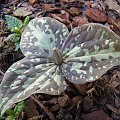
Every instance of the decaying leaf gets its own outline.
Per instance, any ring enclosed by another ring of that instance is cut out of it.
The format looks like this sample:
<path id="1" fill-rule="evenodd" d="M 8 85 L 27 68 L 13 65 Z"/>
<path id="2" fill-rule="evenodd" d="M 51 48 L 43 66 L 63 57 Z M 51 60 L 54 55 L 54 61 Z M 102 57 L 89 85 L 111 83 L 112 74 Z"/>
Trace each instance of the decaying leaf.
<path id="1" fill-rule="evenodd" d="M 88 22 L 87 18 L 85 17 L 81 17 L 78 16 L 74 17 L 72 22 L 72 26 L 76 26 L 74 27 L 79 26 L 80 26 L 84 24 L 87 24 Z"/>
<path id="2" fill-rule="evenodd" d="M 110 10 L 111 9 L 117 11 L 119 14 L 120 16 L 120 7 L 117 3 L 117 1 L 113 0 L 105 0 L 105 2 L 108 6 Z"/>
<path id="3" fill-rule="evenodd" d="M 77 0 L 60 0 L 60 2 L 67 2 L 67 3 L 71 2 L 75 2 Z"/>
<path id="4" fill-rule="evenodd" d="M 67 28 L 64 24 L 54 19 L 47 17 L 43 17 L 39 18 L 36 18 L 29 22 L 28 26 L 25 29 L 21 37 L 21 41 L 20 46 L 21 50 L 25 56 L 23 59 L 13 64 L 7 71 L 0 86 L 0 105 L 1 115 L 3 115 L 5 111 L 15 103 L 28 98 L 31 94 L 38 93 L 42 93 L 54 95 L 58 95 L 62 93 L 66 89 L 67 85 L 66 86 L 65 78 L 71 82 L 77 84 L 83 84 L 87 82 L 91 82 L 94 81 L 104 74 L 107 70 L 116 65 L 120 65 L 120 37 L 106 27 L 100 24 L 92 23 L 83 25 L 80 27 L 73 28 L 70 34 Z"/>
<path id="5" fill-rule="evenodd" d="M 38 0 L 26 0 L 34 7 L 36 7 L 37 4 L 38 6 Z"/>
<path id="6" fill-rule="evenodd" d="M 61 10 L 59 9 L 61 8 L 57 8 L 52 4 L 44 4 L 44 10 L 47 12 L 53 12 Z"/>
<path id="7" fill-rule="evenodd" d="M 13 12 L 14 16 L 19 16 L 19 17 L 23 16 L 24 17 L 32 14 L 32 11 L 28 8 L 30 7 L 26 8 L 28 7 L 20 7 L 18 8 Z"/>
<path id="8" fill-rule="evenodd" d="M 57 20 L 58 20 L 63 23 L 65 24 L 69 24 L 70 23 L 69 18 L 69 14 L 64 10 L 59 11 L 62 13 L 60 14 L 50 14 L 50 16 Z"/>
<path id="9" fill-rule="evenodd" d="M 87 17 L 94 21 L 99 22 L 105 22 L 107 20 L 107 16 L 101 11 L 96 9 L 90 8 L 91 9 L 87 9 L 85 13 Z"/>

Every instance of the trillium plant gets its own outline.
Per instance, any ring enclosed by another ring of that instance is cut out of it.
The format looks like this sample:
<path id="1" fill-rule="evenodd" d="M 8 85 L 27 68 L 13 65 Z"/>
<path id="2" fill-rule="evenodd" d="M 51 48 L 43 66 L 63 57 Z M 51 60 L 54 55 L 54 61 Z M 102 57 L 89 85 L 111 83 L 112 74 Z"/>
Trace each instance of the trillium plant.
<path id="1" fill-rule="evenodd" d="M 116 34 L 106 27 L 100 24 L 95 23 L 91 23 L 80 26 L 73 29 L 69 32 L 66 26 L 62 23 L 54 19 L 47 17 L 42 17 L 40 18 L 36 18 L 30 21 L 22 34 L 21 38 L 20 47 L 21 50 L 25 56 L 23 59 L 15 63 L 9 68 L 5 74 L 0 87 L 0 105 L 1 115 L 3 115 L 5 111 L 9 108 L 14 104 L 27 98 L 31 95 L 37 93 L 43 93 L 53 95 L 59 95 L 66 89 L 67 85 L 64 79 L 66 79 L 75 84 L 83 84 L 87 82 L 91 82 L 94 81 L 104 74 L 107 70 L 116 65 L 120 65 L 120 37 L 116 35 Z"/>

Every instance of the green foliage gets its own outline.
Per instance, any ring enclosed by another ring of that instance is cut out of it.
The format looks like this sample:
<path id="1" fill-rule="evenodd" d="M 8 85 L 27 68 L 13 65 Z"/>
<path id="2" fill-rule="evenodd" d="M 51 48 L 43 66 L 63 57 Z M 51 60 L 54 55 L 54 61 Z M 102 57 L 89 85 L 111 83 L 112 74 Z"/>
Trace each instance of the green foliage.
<path id="1" fill-rule="evenodd" d="M 31 17 L 27 16 L 24 21 L 23 26 L 26 27 L 30 20 L 30 18 Z"/>
<path id="2" fill-rule="evenodd" d="M 12 28 L 16 27 L 20 29 L 22 28 L 23 24 L 23 22 L 17 18 L 12 16 L 6 15 L 5 18 L 6 18 L 7 26 L 9 30 L 14 29 Z"/>
<path id="3" fill-rule="evenodd" d="M 23 23 L 20 19 L 19 19 L 15 17 L 7 15 L 5 17 L 6 19 L 8 30 L 12 31 L 10 32 L 14 34 L 10 34 L 6 39 L 6 41 L 11 41 L 15 43 L 15 51 L 18 51 L 20 47 L 19 43 L 20 45 L 20 41 L 21 35 L 23 31 L 29 22 L 30 18 L 29 16 L 26 17 Z"/>
<path id="4" fill-rule="evenodd" d="M 9 116 L 4 120 L 15 120 L 15 117 L 13 116 Z"/>
<path id="5" fill-rule="evenodd" d="M 20 117 L 18 116 L 23 112 L 25 105 L 24 101 L 19 102 L 16 106 L 15 105 L 14 112 L 16 117 Z"/>
<path id="6" fill-rule="evenodd" d="M 4 120 L 2 119 L 9 120 L 14 120 L 20 116 L 23 111 L 25 106 L 25 102 L 23 101 L 20 102 L 15 106 L 14 110 L 10 109 L 6 110 L 6 111 L 3 117 L 2 116 L 0 120 Z"/>

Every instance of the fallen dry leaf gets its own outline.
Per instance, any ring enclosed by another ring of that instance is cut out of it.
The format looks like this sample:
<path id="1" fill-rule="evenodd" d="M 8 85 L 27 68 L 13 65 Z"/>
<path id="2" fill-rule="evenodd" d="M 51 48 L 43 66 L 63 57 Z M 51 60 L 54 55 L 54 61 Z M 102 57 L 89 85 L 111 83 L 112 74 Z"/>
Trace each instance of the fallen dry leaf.
<path id="1" fill-rule="evenodd" d="M 108 6 L 110 10 L 111 9 L 117 11 L 119 14 L 120 16 L 120 7 L 117 3 L 117 1 L 113 0 L 105 0 L 105 2 Z"/>
<path id="2" fill-rule="evenodd" d="M 25 7 L 20 7 L 16 9 L 13 13 L 14 16 L 24 17 L 32 14 L 32 11 L 29 9 Z"/>
<path id="3" fill-rule="evenodd" d="M 71 12 L 69 13 L 73 16 L 79 15 L 80 11 L 80 8 L 72 7 L 71 7 L 69 12 Z"/>
<path id="4" fill-rule="evenodd" d="M 68 95 L 66 94 L 63 96 L 58 98 L 58 102 L 59 106 L 63 107 L 67 105 L 70 101 L 70 99 Z"/>
<path id="5" fill-rule="evenodd" d="M 38 1 L 39 0 L 26 0 L 34 7 L 38 7 L 39 6 Z"/>
<path id="6" fill-rule="evenodd" d="M 36 111 L 37 107 L 37 106 L 32 99 L 28 99 L 25 106 L 25 115 L 27 118 L 31 118 L 39 115 L 38 111 Z"/>
<path id="7" fill-rule="evenodd" d="M 84 24 L 88 23 L 88 21 L 86 17 L 81 17 L 77 16 L 73 18 L 72 21 L 72 25 L 73 27 L 80 26 Z"/>
<path id="8" fill-rule="evenodd" d="M 90 7 L 92 3 L 91 1 L 85 1 L 85 5 L 88 7 Z"/>
<path id="9" fill-rule="evenodd" d="M 83 115 L 82 114 L 82 119 L 85 120 L 106 120 L 106 117 L 108 120 L 108 115 L 102 111 L 94 111 L 94 112 Z"/>
<path id="10" fill-rule="evenodd" d="M 93 104 L 93 98 L 87 96 L 83 98 L 83 110 L 86 112 L 90 110 L 92 108 Z"/>
<path id="11" fill-rule="evenodd" d="M 104 10 L 105 12 L 106 3 L 105 5 L 104 1 L 100 0 L 97 0 L 93 2 L 91 6 L 92 8 L 96 8 L 100 10 Z"/>
<path id="12" fill-rule="evenodd" d="M 70 107 L 66 110 L 69 111 L 74 107 L 76 107 L 74 106 L 78 107 L 80 103 L 81 103 L 83 98 L 80 96 L 75 96 L 75 98 L 74 96 L 70 102 Z"/>
<path id="13" fill-rule="evenodd" d="M 75 2 L 77 0 L 60 0 L 60 2 L 67 2 L 65 3 L 70 2 Z"/>
<path id="14" fill-rule="evenodd" d="M 53 12 L 61 10 L 59 9 L 61 8 L 57 8 L 52 4 L 44 4 L 44 10 L 47 12 Z"/>
<path id="15" fill-rule="evenodd" d="M 110 104 L 106 104 L 106 107 L 113 112 L 117 114 L 119 114 L 119 110 Z"/>
<path id="16" fill-rule="evenodd" d="M 69 24 L 70 23 L 69 19 L 69 15 L 65 10 L 61 10 L 61 14 L 50 14 L 49 16 L 54 18 L 55 19 L 56 19 L 65 24 Z"/>
<path id="17" fill-rule="evenodd" d="M 85 12 L 85 15 L 91 20 L 97 22 L 105 22 L 107 20 L 107 16 L 101 11 L 96 9 L 90 8 L 89 10 L 88 8 Z"/>

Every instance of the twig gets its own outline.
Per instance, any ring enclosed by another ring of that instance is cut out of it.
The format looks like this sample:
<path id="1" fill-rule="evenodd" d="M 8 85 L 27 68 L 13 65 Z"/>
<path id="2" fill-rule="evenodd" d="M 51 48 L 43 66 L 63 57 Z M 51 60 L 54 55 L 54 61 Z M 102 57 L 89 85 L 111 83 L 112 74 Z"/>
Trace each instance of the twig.
<path id="1" fill-rule="evenodd" d="M 0 75 L 1 73 L 4 77 L 4 71 L 3 73 L 0 69 Z"/>
<path id="2" fill-rule="evenodd" d="M 55 116 L 44 106 L 42 101 L 40 101 L 35 97 L 33 95 L 29 97 L 36 102 L 44 111 L 49 117 L 51 120 L 56 120 Z"/>

